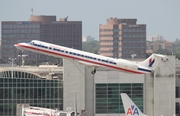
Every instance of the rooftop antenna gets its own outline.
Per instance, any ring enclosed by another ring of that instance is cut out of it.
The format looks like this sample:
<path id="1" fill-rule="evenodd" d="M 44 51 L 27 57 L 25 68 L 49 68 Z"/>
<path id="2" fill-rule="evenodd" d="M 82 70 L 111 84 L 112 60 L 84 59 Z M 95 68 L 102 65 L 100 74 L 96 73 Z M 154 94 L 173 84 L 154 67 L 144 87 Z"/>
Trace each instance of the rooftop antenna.
<path id="1" fill-rule="evenodd" d="M 33 8 L 31 8 L 31 15 L 33 15 Z"/>

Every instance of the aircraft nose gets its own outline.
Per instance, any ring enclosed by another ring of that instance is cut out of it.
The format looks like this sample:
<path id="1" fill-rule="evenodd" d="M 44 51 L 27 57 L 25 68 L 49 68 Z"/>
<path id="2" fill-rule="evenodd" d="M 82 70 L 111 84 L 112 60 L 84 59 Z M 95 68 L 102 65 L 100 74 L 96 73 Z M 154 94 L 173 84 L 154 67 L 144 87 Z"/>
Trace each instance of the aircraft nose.
<path id="1" fill-rule="evenodd" d="M 21 44 L 14 44 L 15 47 L 20 50 L 23 50 L 20 45 Z"/>

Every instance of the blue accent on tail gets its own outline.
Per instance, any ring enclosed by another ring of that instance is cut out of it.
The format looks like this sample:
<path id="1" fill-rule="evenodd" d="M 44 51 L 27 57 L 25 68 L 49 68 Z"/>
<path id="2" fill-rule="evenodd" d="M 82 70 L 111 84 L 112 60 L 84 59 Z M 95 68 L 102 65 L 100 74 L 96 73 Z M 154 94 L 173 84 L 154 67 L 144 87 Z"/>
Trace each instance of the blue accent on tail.
<path id="1" fill-rule="evenodd" d="M 152 59 L 154 60 L 150 62 L 148 66 L 148 67 L 152 67 L 153 63 L 154 65 L 155 59 Z"/>

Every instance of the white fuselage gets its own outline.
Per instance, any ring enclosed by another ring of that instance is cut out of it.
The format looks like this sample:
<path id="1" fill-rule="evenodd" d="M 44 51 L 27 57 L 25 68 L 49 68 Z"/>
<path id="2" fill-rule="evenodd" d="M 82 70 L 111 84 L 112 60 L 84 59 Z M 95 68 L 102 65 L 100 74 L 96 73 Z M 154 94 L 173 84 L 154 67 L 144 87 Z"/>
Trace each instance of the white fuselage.
<path id="1" fill-rule="evenodd" d="M 15 45 L 18 49 L 22 50 L 26 50 L 39 53 L 62 58 L 75 60 L 86 63 L 91 64 L 95 67 L 104 67 L 108 68 L 112 70 L 124 71 L 126 72 L 139 74 L 143 74 L 151 72 L 151 69 L 141 68 L 138 63 L 123 59 L 116 59 L 99 55 L 82 51 L 73 49 L 48 43 L 39 41 L 38 40 L 34 40 L 28 43 L 19 43 Z"/>

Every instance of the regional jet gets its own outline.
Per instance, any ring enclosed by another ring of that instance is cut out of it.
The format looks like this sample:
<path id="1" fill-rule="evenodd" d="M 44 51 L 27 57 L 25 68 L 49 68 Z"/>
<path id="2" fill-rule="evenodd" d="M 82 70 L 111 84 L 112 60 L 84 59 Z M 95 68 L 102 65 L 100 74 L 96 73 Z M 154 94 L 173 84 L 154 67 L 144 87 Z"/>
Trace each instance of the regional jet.
<path id="1" fill-rule="evenodd" d="M 92 69 L 91 73 L 94 74 L 96 73 L 96 69 L 99 68 L 104 68 L 110 70 L 125 71 L 123 72 L 129 73 L 140 74 L 144 74 L 152 72 L 160 61 L 163 60 L 165 61 L 169 58 L 165 55 L 157 54 L 152 54 L 150 57 L 143 61 L 137 62 L 124 59 L 117 59 L 104 56 L 91 53 L 66 47 L 53 44 L 37 40 L 33 40 L 30 42 L 18 43 L 14 45 L 17 49 L 24 51 L 25 50 L 43 54 L 60 58 L 71 59 L 69 60 L 77 61 L 78 63 L 92 68 Z"/>

